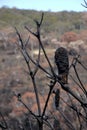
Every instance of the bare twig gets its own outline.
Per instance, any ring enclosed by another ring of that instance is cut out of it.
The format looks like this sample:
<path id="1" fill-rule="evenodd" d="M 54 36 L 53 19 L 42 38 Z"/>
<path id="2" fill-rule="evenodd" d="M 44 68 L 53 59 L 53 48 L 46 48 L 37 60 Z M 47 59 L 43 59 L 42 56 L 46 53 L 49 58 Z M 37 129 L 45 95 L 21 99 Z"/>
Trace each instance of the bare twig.
<path id="1" fill-rule="evenodd" d="M 41 41 L 40 34 L 40 27 L 42 23 L 44 14 L 43 12 L 42 15 L 40 22 L 39 22 L 35 20 L 37 27 L 37 32 L 35 33 L 30 30 L 26 25 L 25 27 L 26 29 L 37 38 L 42 49 L 46 59 L 48 63 L 50 68 L 53 75 L 54 77 L 55 75 L 55 74 L 52 66 L 47 55 L 45 50 Z"/>
<path id="2" fill-rule="evenodd" d="M 86 95 L 87 95 L 87 92 L 79 76 L 75 65 L 73 65 L 74 70 L 76 75 L 81 87 L 82 87 L 83 90 Z"/>
<path id="3" fill-rule="evenodd" d="M 54 86 L 56 83 L 56 81 L 55 81 L 50 84 L 50 88 L 46 102 L 44 108 L 42 115 L 42 119 L 44 115 L 49 101 L 51 94 L 52 91 Z"/>
<path id="4" fill-rule="evenodd" d="M 85 92 L 81 85 L 76 81 L 72 75 L 69 75 L 71 78 L 75 83 L 83 92 L 84 94 Z"/>
<path id="5" fill-rule="evenodd" d="M 37 63 L 34 73 L 34 77 L 37 72 L 39 68 L 40 60 L 41 48 L 39 44 L 39 51 L 38 56 Z"/>
<path id="6" fill-rule="evenodd" d="M 72 122 L 68 119 L 60 108 L 57 108 L 57 109 L 63 117 L 67 123 L 67 126 L 73 130 L 76 130 L 72 124 Z"/>
<path id="7" fill-rule="evenodd" d="M 84 4 L 81 3 L 81 4 L 83 7 L 87 8 L 87 3 L 86 0 L 84 0 Z M 84 4 L 86 4 L 84 5 Z"/>
<path id="8" fill-rule="evenodd" d="M 77 58 L 77 62 L 87 71 L 87 67 L 78 59 Z"/>
<path id="9" fill-rule="evenodd" d="M 8 127 L 5 119 L 4 118 L 4 117 L 0 111 L 0 115 L 2 119 L 3 123 L 0 122 L 0 127 L 3 129 L 8 129 Z"/>
<path id="10" fill-rule="evenodd" d="M 21 45 L 20 49 L 22 53 L 22 55 L 23 55 L 25 60 L 28 67 L 28 69 L 30 76 L 31 77 L 34 88 L 35 93 L 36 97 L 37 104 L 38 108 L 39 115 L 41 115 L 40 101 L 39 100 L 38 91 L 36 86 L 35 77 L 31 69 L 29 62 L 30 58 L 29 60 L 29 56 L 24 44 L 22 39 L 17 29 L 16 28 L 16 32 L 19 38 L 20 43 L 21 41 Z"/>

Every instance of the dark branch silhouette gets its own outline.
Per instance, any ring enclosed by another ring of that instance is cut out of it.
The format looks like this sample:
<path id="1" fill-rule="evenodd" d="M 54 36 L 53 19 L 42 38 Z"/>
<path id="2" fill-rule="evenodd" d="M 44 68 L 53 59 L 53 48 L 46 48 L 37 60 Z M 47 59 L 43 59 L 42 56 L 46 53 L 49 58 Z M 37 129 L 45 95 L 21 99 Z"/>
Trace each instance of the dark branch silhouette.
<path id="1" fill-rule="evenodd" d="M 36 60 L 31 57 L 29 51 L 27 51 L 27 46 L 30 41 L 30 35 L 28 38 L 24 44 L 24 42 L 17 28 L 15 28 L 17 36 L 18 36 L 20 44 L 18 44 L 18 46 L 23 56 L 28 68 L 28 74 L 31 78 L 31 79 L 33 86 L 37 105 L 38 109 L 38 113 L 37 114 L 33 113 L 27 105 L 22 101 L 21 94 L 17 95 L 18 99 L 25 107 L 32 116 L 37 120 L 39 128 L 39 130 L 43 130 L 44 126 L 44 124 L 50 128 L 51 130 L 55 129 L 54 128 L 50 122 L 50 116 L 47 116 L 46 113 L 48 106 L 48 104 L 52 95 L 55 95 L 55 105 L 56 109 L 60 114 L 63 118 L 65 122 L 66 126 L 70 127 L 70 129 L 75 130 L 76 130 L 76 128 L 72 123 L 71 121 L 63 111 L 60 107 L 61 101 L 62 100 L 64 104 L 66 104 L 67 107 L 74 112 L 77 119 L 78 120 L 79 130 L 82 130 L 82 125 L 83 127 L 82 121 L 83 121 L 87 122 L 87 111 L 86 113 L 87 105 L 87 99 L 85 98 L 85 101 L 82 97 L 87 97 L 87 92 L 85 86 L 82 81 L 77 70 L 78 63 L 79 64 L 81 65 L 83 69 L 87 70 L 87 69 L 80 59 L 79 60 L 80 55 L 77 55 L 73 56 L 73 59 L 70 65 L 69 64 L 69 55 L 67 49 L 66 49 L 62 47 L 55 49 L 54 59 L 57 66 L 57 68 L 58 74 L 56 74 L 50 60 L 44 47 L 41 38 L 41 31 L 40 33 L 42 22 L 43 24 L 44 13 L 42 13 L 40 21 L 34 20 L 37 28 L 36 27 L 36 32 L 32 32 L 29 28 L 30 27 L 25 26 L 25 29 L 35 37 L 37 38 L 39 44 L 38 49 L 38 53 L 37 58 Z M 39 92 L 36 81 L 37 74 L 40 69 L 44 75 L 45 73 L 47 79 L 49 79 L 47 88 L 48 86 L 49 88 L 47 98 L 46 98 L 43 109 L 41 107 L 40 97 L 39 96 Z M 50 70 L 50 72 L 48 71 L 43 67 L 42 66 L 40 62 L 41 62 L 41 52 L 42 51 L 47 63 Z M 78 92 L 76 91 L 72 88 L 68 82 L 68 78 L 71 77 L 72 81 L 78 86 L 78 89 L 75 90 L 79 90 Z M 65 92 L 68 98 L 69 102 L 68 104 L 66 101 L 64 101 L 63 97 L 61 97 L 61 90 Z M 77 80 L 70 74 L 70 70 L 72 69 L 72 67 L 77 79 Z M 59 88 L 56 90 L 54 89 L 56 84 L 58 84 L 60 88 Z M 31 63 L 35 66 L 34 67 L 32 70 Z M 82 111 L 79 110 L 78 105 L 79 104 Z M 73 100 L 77 101 L 76 102 L 76 104 L 73 103 Z M 85 4 L 87 4 L 85 0 Z M 79 91 L 80 93 L 78 94 Z M 78 79 L 78 83 L 77 81 Z"/>

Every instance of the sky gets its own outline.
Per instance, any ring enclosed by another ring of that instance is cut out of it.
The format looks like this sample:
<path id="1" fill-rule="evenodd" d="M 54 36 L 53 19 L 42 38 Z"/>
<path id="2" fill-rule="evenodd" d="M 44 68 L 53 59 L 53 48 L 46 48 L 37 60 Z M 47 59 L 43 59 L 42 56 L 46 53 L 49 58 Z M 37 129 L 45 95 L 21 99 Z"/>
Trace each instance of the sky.
<path id="1" fill-rule="evenodd" d="M 84 4 L 84 0 L 0 0 L 0 7 L 6 6 L 10 8 L 17 7 L 15 8 L 24 9 L 34 10 L 43 11 L 52 11 L 54 12 L 63 11 L 67 10 L 65 11 L 79 11 L 77 12 L 82 11 L 87 11 L 87 8 L 84 8 L 81 4 L 81 3 Z"/>

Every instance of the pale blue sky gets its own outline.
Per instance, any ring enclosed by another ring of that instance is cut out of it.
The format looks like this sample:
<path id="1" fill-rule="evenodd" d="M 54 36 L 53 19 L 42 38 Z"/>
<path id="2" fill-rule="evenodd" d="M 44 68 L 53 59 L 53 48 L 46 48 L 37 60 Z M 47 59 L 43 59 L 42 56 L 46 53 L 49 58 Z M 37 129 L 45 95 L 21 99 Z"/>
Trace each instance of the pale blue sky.
<path id="1" fill-rule="evenodd" d="M 5 6 L 5 5 L 11 8 L 14 7 L 16 7 L 20 9 L 30 9 L 39 10 L 39 11 L 41 10 L 46 11 L 50 10 L 51 11 L 61 11 L 65 10 L 70 11 L 87 11 L 87 9 L 82 6 L 81 3 L 85 4 L 84 3 L 84 0 L 0 0 L 0 7 Z"/>

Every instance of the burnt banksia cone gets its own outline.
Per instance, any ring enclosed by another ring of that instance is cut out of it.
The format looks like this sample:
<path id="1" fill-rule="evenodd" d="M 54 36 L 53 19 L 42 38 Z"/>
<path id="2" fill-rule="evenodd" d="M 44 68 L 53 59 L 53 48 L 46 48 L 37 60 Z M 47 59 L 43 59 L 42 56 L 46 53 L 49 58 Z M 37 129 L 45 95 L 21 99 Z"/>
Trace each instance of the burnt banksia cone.
<path id="1" fill-rule="evenodd" d="M 68 52 L 65 48 L 62 47 L 58 48 L 55 52 L 55 62 L 57 66 L 58 69 L 58 73 L 60 77 L 61 81 L 63 84 L 67 84 L 68 82 L 68 77 L 69 69 L 69 65 Z"/>

